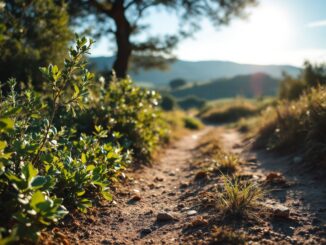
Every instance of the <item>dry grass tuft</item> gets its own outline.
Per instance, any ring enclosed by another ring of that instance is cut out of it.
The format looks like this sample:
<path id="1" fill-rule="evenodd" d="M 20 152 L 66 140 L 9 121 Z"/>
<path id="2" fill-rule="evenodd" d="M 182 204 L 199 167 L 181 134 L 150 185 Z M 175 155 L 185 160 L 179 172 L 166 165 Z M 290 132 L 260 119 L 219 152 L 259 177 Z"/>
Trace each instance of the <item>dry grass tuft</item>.
<path id="1" fill-rule="evenodd" d="M 224 174 L 230 174 L 235 172 L 240 162 L 239 158 L 234 154 L 230 153 L 222 152 L 224 151 L 218 151 L 213 158 L 214 159 L 215 167 L 215 171 L 217 170 L 223 173 Z"/>
<path id="2" fill-rule="evenodd" d="M 220 197 L 218 202 L 219 206 L 223 211 L 226 215 L 239 216 L 248 215 L 252 209 L 257 205 L 259 200 L 260 200 L 264 197 L 265 193 L 258 185 L 252 182 L 242 182 L 236 177 L 228 177 L 224 175 L 222 176 L 224 184 L 224 191 Z"/>

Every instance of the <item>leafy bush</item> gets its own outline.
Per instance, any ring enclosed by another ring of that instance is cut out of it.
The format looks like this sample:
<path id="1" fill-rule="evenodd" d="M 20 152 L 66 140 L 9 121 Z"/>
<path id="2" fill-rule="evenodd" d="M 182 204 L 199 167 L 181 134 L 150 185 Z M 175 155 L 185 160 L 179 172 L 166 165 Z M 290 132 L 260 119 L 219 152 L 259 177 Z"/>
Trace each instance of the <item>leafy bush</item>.
<path id="1" fill-rule="evenodd" d="M 171 111 L 177 107 L 177 102 L 175 98 L 173 96 L 166 94 L 167 95 L 162 95 L 161 106 L 164 111 Z"/>
<path id="2" fill-rule="evenodd" d="M 96 125 L 100 126 L 112 133 L 106 135 L 105 139 L 109 141 L 116 141 L 125 149 L 131 150 L 136 159 L 145 162 L 147 162 L 151 156 L 151 154 L 159 142 L 168 138 L 168 129 L 166 124 L 161 115 L 161 110 L 159 107 L 160 95 L 156 92 L 135 86 L 130 79 L 118 79 L 113 76 L 107 87 L 105 86 L 104 81 L 97 85 L 92 87 L 88 100 L 83 111 L 75 117 L 67 115 L 63 122 L 75 125 L 78 133 L 83 132 L 90 134 Z M 64 119 L 58 118 L 57 123 L 59 124 Z"/>
<path id="3" fill-rule="evenodd" d="M 89 93 L 89 89 L 93 75 L 87 71 L 84 56 L 89 51 L 92 41 L 77 37 L 77 44 L 75 48 L 71 48 L 63 69 L 51 65 L 47 68 L 40 68 L 49 86 L 49 93 L 41 96 L 30 90 L 18 94 L 15 89 L 16 84 L 15 80 L 9 80 L 10 93 L 6 95 L 0 94 L 0 211 L 0 243 L 5 244 L 15 240 L 26 241 L 34 241 L 38 238 L 39 232 L 43 227 L 55 223 L 68 213 L 67 209 L 76 208 L 84 212 L 99 198 L 112 199 L 109 188 L 111 184 L 130 161 L 129 148 L 123 148 L 119 142 L 124 142 L 124 147 L 131 140 L 130 136 L 134 136 L 137 143 L 146 151 L 150 151 L 157 141 L 154 137 L 157 132 L 147 132 L 157 117 L 156 105 L 158 96 L 151 92 L 134 87 L 129 80 L 114 81 L 110 84 L 108 94 L 103 93 L 99 99 L 103 108 L 110 108 L 106 110 L 100 110 L 106 118 L 106 128 L 100 125 L 95 125 L 91 133 L 78 131 L 78 125 L 65 120 L 77 116 L 86 108 L 89 114 L 91 107 L 89 102 L 95 99 Z M 128 136 L 124 136 L 121 131 L 127 132 Z M 58 119 L 63 119 L 59 127 Z M 94 120 L 103 118 L 98 117 Z"/>
<path id="4" fill-rule="evenodd" d="M 192 130 L 196 130 L 202 128 L 203 126 L 201 122 L 197 119 L 193 117 L 187 116 L 183 118 L 184 122 L 184 127 Z"/>

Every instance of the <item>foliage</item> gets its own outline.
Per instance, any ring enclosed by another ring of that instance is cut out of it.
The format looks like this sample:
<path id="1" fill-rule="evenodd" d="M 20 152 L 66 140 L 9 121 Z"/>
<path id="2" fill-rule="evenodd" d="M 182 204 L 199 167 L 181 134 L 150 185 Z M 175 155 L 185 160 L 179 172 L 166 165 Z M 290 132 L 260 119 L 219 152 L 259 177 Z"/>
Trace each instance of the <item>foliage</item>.
<path id="1" fill-rule="evenodd" d="M 303 79 L 308 85 L 310 87 L 316 87 L 320 85 L 326 85 L 326 64 L 322 63 L 323 64 L 312 64 L 308 61 L 307 60 L 304 64 Z"/>
<path id="2" fill-rule="evenodd" d="M 188 116 L 186 117 L 184 117 L 184 127 L 192 130 L 197 130 L 203 127 L 202 123 L 201 122 L 201 121 L 196 118 Z"/>
<path id="3" fill-rule="evenodd" d="M 285 101 L 280 102 L 279 105 L 274 108 L 270 108 L 265 111 L 262 116 L 256 119 L 255 126 L 258 136 L 256 140 L 256 146 L 264 146 L 273 150 L 299 151 L 305 155 L 311 162 L 313 160 L 321 163 L 325 161 L 326 145 L 325 137 L 326 133 L 324 125 L 326 121 L 326 88 L 322 86 L 313 89 L 301 96 L 299 100 L 291 102 Z"/>
<path id="4" fill-rule="evenodd" d="M 76 129 L 69 124 L 56 127 L 53 122 L 56 117 L 63 118 L 67 115 L 76 115 L 84 108 L 89 96 L 88 91 L 93 75 L 87 71 L 84 56 L 89 50 L 93 42 L 77 36 L 76 47 L 71 49 L 62 69 L 52 65 L 47 68 L 40 68 L 48 84 L 49 92 L 44 98 L 29 90 L 17 94 L 15 89 L 16 83 L 13 79 L 8 81 L 10 92 L 7 96 L 0 94 L 0 192 L 1 228 L 1 244 L 5 244 L 18 239 L 22 241 L 35 241 L 41 228 L 57 222 L 68 213 L 67 208 L 77 208 L 84 212 L 90 207 L 96 198 L 112 199 L 109 189 L 110 185 L 129 162 L 128 151 L 124 151 L 117 141 L 107 141 L 109 131 L 100 126 L 96 126 L 94 134 L 90 135 L 83 133 L 76 137 Z"/>
<path id="5" fill-rule="evenodd" d="M 168 129 L 166 124 L 161 115 L 161 109 L 159 108 L 160 96 L 157 92 L 135 86 L 130 79 L 118 79 L 113 76 L 112 79 L 106 87 L 105 82 L 101 77 L 102 82 L 97 85 L 92 87 L 91 92 L 85 107 L 84 111 L 80 113 L 74 118 L 68 115 L 64 118 L 58 118 L 57 123 L 63 122 L 75 125 L 78 133 L 83 132 L 90 134 L 93 130 L 95 126 L 99 125 L 110 133 L 102 136 L 104 140 L 114 141 L 118 142 L 125 149 L 131 150 L 136 159 L 140 161 L 147 162 L 151 156 L 151 154 L 157 145 L 161 140 L 165 140 L 168 136 Z"/>
<path id="6" fill-rule="evenodd" d="M 168 94 L 164 94 L 162 95 L 161 106 L 164 111 L 170 111 L 176 108 L 177 107 L 177 103 L 176 99 L 172 96 Z"/>
<path id="7" fill-rule="evenodd" d="M 284 74 L 280 84 L 279 95 L 280 99 L 296 100 L 297 99 L 301 96 L 303 92 L 306 88 L 306 86 L 305 82 L 300 79 L 296 79 L 286 74 Z"/>
<path id="8" fill-rule="evenodd" d="M 279 94 L 280 99 L 296 100 L 306 91 L 312 88 L 325 85 L 326 83 L 326 64 L 311 64 L 308 60 L 304 64 L 304 68 L 300 75 L 296 79 L 284 73 L 281 83 L 280 87 Z"/>
<path id="9" fill-rule="evenodd" d="M 30 0 L 26 1 L 18 0 L 2 0 L 0 3 L 4 6 L 0 11 L 0 48 L 1 52 L 0 59 L 0 80 L 5 81 L 14 76 L 19 82 L 22 81 L 26 86 L 29 81 L 39 90 L 42 86 L 42 78 L 39 72 L 38 68 L 52 62 L 61 64 L 62 57 L 64 57 L 66 48 L 68 43 L 72 37 L 68 24 L 69 18 L 64 5 L 56 5 L 53 0 Z"/>
<path id="10" fill-rule="evenodd" d="M 236 177 L 231 178 L 229 177 L 223 176 L 224 186 L 224 191 L 221 196 L 219 200 L 220 207 L 223 208 L 224 212 L 230 215 L 240 216 L 248 214 L 249 210 L 256 205 L 258 200 L 262 199 L 264 193 L 262 189 L 256 184 L 251 182 L 242 182 Z"/>
<path id="11" fill-rule="evenodd" d="M 199 109 L 203 108 L 205 106 L 206 102 L 204 99 L 201 99 L 195 96 L 190 96 L 183 99 L 179 100 L 178 99 L 178 104 L 182 109 L 187 110 L 194 108 Z"/>
<path id="12" fill-rule="evenodd" d="M 135 63 L 146 68 L 155 67 L 164 67 L 163 63 L 168 62 L 175 57 L 172 52 L 180 40 L 190 36 L 196 31 L 198 31 L 203 18 L 208 19 L 215 26 L 228 24 L 233 17 L 244 17 L 246 8 L 256 4 L 257 0 L 235 0 L 231 1 L 217 0 L 198 1 L 186 0 L 181 1 L 175 0 L 147 0 L 135 1 L 131 0 L 127 1 L 115 0 L 102 1 L 94 0 L 65 0 L 69 6 L 69 11 L 77 24 L 86 19 L 83 23 L 90 23 L 92 32 L 96 35 L 105 35 L 115 39 L 117 48 L 116 60 L 113 66 L 118 78 L 126 77 L 130 59 L 132 53 Z M 150 25 L 144 25 L 144 20 L 152 9 L 161 9 L 165 10 L 170 14 L 174 14 L 180 21 L 179 25 L 180 29 L 173 33 L 151 36 L 145 39 L 136 37 L 150 27 Z"/>

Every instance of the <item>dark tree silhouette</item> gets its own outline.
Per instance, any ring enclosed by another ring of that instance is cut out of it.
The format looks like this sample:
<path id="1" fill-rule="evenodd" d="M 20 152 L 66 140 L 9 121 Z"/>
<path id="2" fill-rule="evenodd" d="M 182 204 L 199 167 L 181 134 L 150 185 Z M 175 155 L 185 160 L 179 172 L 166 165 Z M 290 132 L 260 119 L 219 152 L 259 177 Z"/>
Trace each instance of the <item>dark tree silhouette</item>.
<path id="1" fill-rule="evenodd" d="M 191 35 L 200 28 L 201 19 L 208 18 L 215 27 L 226 24 L 234 17 L 242 17 L 246 16 L 245 7 L 256 5 L 257 0 L 66 0 L 70 10 L 70 14 L 75 17 L 73 20 L 85 25 L 85 18 L 89 22 L 96 21 L 90 28 L 92 31 L 97 30 L 97 34 L 102 35 L 113 34 L 117 46 L 116 57 L 113 67 L 118 77 L 125 77 L 129 66 L 129 61 L 132 56 L 134 64 L 143 68 L 164 67 L 164 63 L 173 58 L 172 50 L 180 40 Z M 148 11 L 154 8 L 164 9 L 178 17 L 180 27 L 176 34 L 149 37 L 144 41 L 136 41 L 130 38 L 144 31 L 148 26 L 143 24 L 143 20 L 148 16 Z"/>
<path id="2" fill-rule="evenodd" d="M 60 65 L 62 58 L 66 53 L 66 47 L 73 37 L 69 27 L 69 17 L 65 7 L 62 3 L 57 3 L 53 0 L 1 0 L 0 5 L 0 81 L 5 82 L 10 78 L 15 77 L 19 82 L 21 81 L 27 84 L 30 80 L 37 89 L 41 89 L 43 80 L 38 68 L 53 62 Z"/>
<path id="3" fill-rule="evenodd" d="M 186 85 L 187 84 L 186 80 L 185 80 L 181 78 L 176 78 L 178 79 L 174 79 L 169 82 L 169 84 L 172 90 L 174 90 L 182 87 Z"/>

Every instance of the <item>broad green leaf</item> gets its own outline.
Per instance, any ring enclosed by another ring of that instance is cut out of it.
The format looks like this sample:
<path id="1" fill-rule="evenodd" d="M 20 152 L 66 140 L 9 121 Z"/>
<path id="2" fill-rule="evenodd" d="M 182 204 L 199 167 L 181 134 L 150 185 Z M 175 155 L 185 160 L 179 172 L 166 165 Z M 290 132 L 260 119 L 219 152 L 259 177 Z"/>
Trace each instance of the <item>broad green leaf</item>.
<path id="1" fill-rule="evenodd" d="M 87 171 L 91 171 L 95 169 L 95 165 L 88 165 L 86 169 Z"/>
<path id="2" fill-rule="evenodd" d="M 38 176 L 34 177 L 31 181 L 31 185 L 32 189 L 35 189 L 36 190 L 41 188 L 44 187 L 44 186 L 47 182 L 47 178 L 43 176 Z"/>
<path id="3" fill-rule="evenodd" d="M 86 155 L 85 153 L 82 153 L 81 158 L 81 162 L 84 164 L 87 162 Z"/>
<path id="4" fill-rule="evenodd" d="M 5 141 L 0 141 L 0 152 L 6 148 L 7 144 L 7 142 Z"/>
<path id="5" fill-rule="evenodd" d="M 42 192 L 38 190 L 34 193 L 33 194 L 30 201 L 30 206 L 35 210 L 39 210 L 39 207 L 38 209 L 37 205 L 46 201 L 45 196 Z"/>
<path id="6" fill-rule="evenodd" d="M 38 170 L 31 164 L 33 163 L 29 163 L 25 165 L 24 165 L 22 169 L 22 173 L 23 173 L 25 177 L 29 184 L 32 179 L 33 178 L 37 176 L 38 172 Z"/>
<path id="7" fill-rule="evenodd" d="M 12 119 L 8 118 L 0 118 L 0 131 L 5 131 L 12 130 L 14 127 L 14 121 Z"/>
<path id="8" fill-rule="evenodd" d="M 102 191 L 101 193 L 103 197 L 104 198 L 109 201 L 112 201 L 113 199 L 113 197 L 111 193 L 107 191 Z"/>

